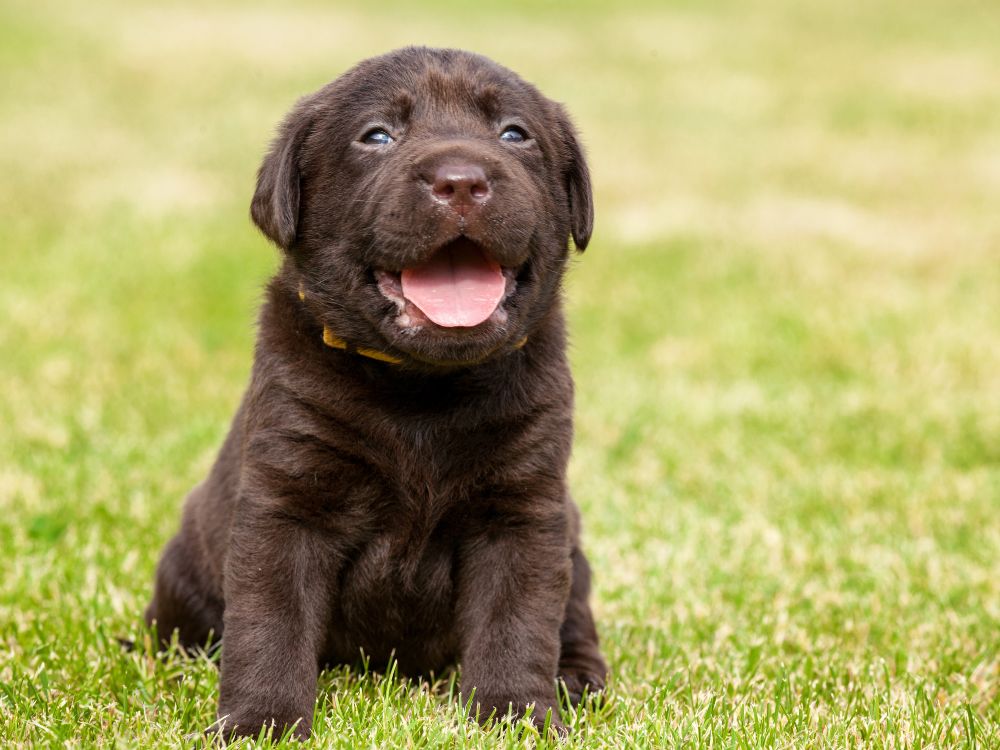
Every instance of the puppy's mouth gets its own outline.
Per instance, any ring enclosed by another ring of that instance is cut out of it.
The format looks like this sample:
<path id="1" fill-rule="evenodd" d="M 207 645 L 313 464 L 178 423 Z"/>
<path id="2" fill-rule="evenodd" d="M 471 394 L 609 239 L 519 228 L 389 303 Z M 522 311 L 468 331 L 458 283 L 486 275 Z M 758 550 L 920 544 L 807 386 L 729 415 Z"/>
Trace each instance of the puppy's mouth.
<path id="1" fill-rule="evenodd" d="M 492 319 L 501 324 L 507 319 L 501 304 L 513 291 L 515 271 L 500 266 L 481 245 L 466 237 L 461 237 L 442 246 L 428 259 L 419 265 L 403 268 L 401 273 L 378 269 L 375 274 L 379 291 L 398 306 L 397 324 L 404 329 L 413 329 L 432 323 L 443 328 L 472 328 Z"/>

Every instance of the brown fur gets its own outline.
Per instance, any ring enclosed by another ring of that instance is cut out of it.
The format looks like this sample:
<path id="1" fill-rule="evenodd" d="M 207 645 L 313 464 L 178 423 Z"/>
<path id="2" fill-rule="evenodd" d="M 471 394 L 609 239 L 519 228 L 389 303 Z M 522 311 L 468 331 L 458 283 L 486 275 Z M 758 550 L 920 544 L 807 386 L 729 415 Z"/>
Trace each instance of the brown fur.
<path id="1" fill-rule="evenodd" d="M 182 645 L 195 648 L 224 635 L 219 712 L 227 733 L 255 734 L 266 724 L 310 732 L 318 671 L 323 664 L 357 661 L 362 649 L 377 666 L 395 655 L 402 673 L 419 674 L 460 662 L 462 696 L 474 693 L 480 719 L 533 705 L 539 722 L 557 705 L 556 679 L 564 680 L 573 696 L 603 687 L 606 670 L 587 600 L 590 573 L 579 544 L 579 515 L 567 491 L 565 473 L 572 437 L 572 381 L 567 363 L 560 289 L 571 236 L 580 250 L 589 240 L 593 220 L 589 173 L 565 112 L 511 72 L 484 58 L 460 51 L 409 48 L 366 61 L 292 108 L 261 168 L 251 210 L 254 221 L 283 251 L 284 263 L 270 284 L 260 318 L 252 379 L 210 476 L 187 499 L 180 531 L 165 548 L 146 618 L 166 641 L 175 629 Z M 473 239 L 516 276 L 502 316 L 471 328 L 400 328 L 395 304 L 380 291 L 373 269 L 397 272 L 458 237 Z M 464 214 L 429 198 L 427 186 L 435 171 L 450 159 L 481 166 L 491 183 L 490 200 Z M 379 150 L 359 141 L 373 123 L 392 129 L 397 142 Z M 528 144 L 503 143 L 497 133 L 511 120 L 532 137 Z M 350 344 L 348 352 L 323 345 L 324 325 Z M 402 362 L 391 365 L 357 354 L 359 347 L 388 353 Z"/>

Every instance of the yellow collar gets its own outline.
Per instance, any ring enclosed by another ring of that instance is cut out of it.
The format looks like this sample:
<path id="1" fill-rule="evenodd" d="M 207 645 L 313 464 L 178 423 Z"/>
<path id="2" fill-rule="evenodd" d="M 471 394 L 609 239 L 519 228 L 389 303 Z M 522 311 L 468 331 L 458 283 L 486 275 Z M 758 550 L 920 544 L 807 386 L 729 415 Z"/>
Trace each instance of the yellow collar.
<path id="1" fill-rule="evenodd" d="M 346 341 L 334 334 L 329 327 L 324 326 L 323 331 L 323 342 L 328 346 L 337 349 L 353 352 L 368 358 L 392 364 L 400 364 L 404 361 L 400 358 L 377 350 L 365 347 L 349 347 Z"/>
<path id="2" fill-rule="evenodd" d="M 323 330 L 323 341 L 325 345 L 337 349 L 355 353 L 361 356 L 375 360 L 392 364 L 403 364 L 403 359 L 378 350 L 365 347 L 352 347 L 346 341 L 335 334 L 328 326 L 324 325 Z M 527 335 L 515 344 L 514 350 L 522 348 L 527 341 Z M 298 291 L 299 300 L 304 301 L 306 297 L 304 289 L 300 283 Z"/>

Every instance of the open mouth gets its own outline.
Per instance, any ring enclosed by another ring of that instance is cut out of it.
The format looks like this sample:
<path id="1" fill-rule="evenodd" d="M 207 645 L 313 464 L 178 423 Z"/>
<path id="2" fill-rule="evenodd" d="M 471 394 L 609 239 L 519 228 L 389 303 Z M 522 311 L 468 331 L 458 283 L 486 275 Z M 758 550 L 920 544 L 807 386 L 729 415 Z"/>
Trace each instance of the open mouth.
<path id="1" fill-rule="evenodd" d="M 442 246 L 422 265 L 404 268 L 400 274 L 377 269 L 375 276 L 381 293 L 396 304 L 399 312 L 396 322 L 403 328 L 412 328 L 430 322 L 445 328 L 469 328 L 477 326 L 496 316 L 504 317 L 501 303 L 513 290 L 514 270 L 503 268 L 477 243 L 463 236 Z"/>

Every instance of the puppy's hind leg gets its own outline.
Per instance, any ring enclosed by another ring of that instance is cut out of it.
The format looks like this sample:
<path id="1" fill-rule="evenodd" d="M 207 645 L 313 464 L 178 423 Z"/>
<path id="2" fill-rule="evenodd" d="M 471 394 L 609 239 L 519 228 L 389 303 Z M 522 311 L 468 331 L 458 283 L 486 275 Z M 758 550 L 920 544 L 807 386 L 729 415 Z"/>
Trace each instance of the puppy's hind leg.
<path id="1" fill-rule="evenodd" d="M 590 588 L 590 570 L 588 562 L 577 545 L 571 553 L 572 569 L 571 591 L 560 633 L 561 644 L 558 671 L 558 679 L 564 682 L 572 705 L 578 704 L 585 693 L 591 694 L 603 690 L 607 674 L 607 666 L 600 651 L 597 633 L 588 600 Z"/>
<path id="2" fill-rule="evenodd" d="M 178 631 L 178 643 L 187 650 L 203 648 L 221 638 L 223 626 L 223 603 L 220 597 L 213 594 L 199 564 L 201 557 L 182 529 L 166 546 L 157 569 L 153 599 L 145 611 L 145 621 L 148 627 L 156 624 L 160 645 L 169 645 L 174 630 Z"/>

